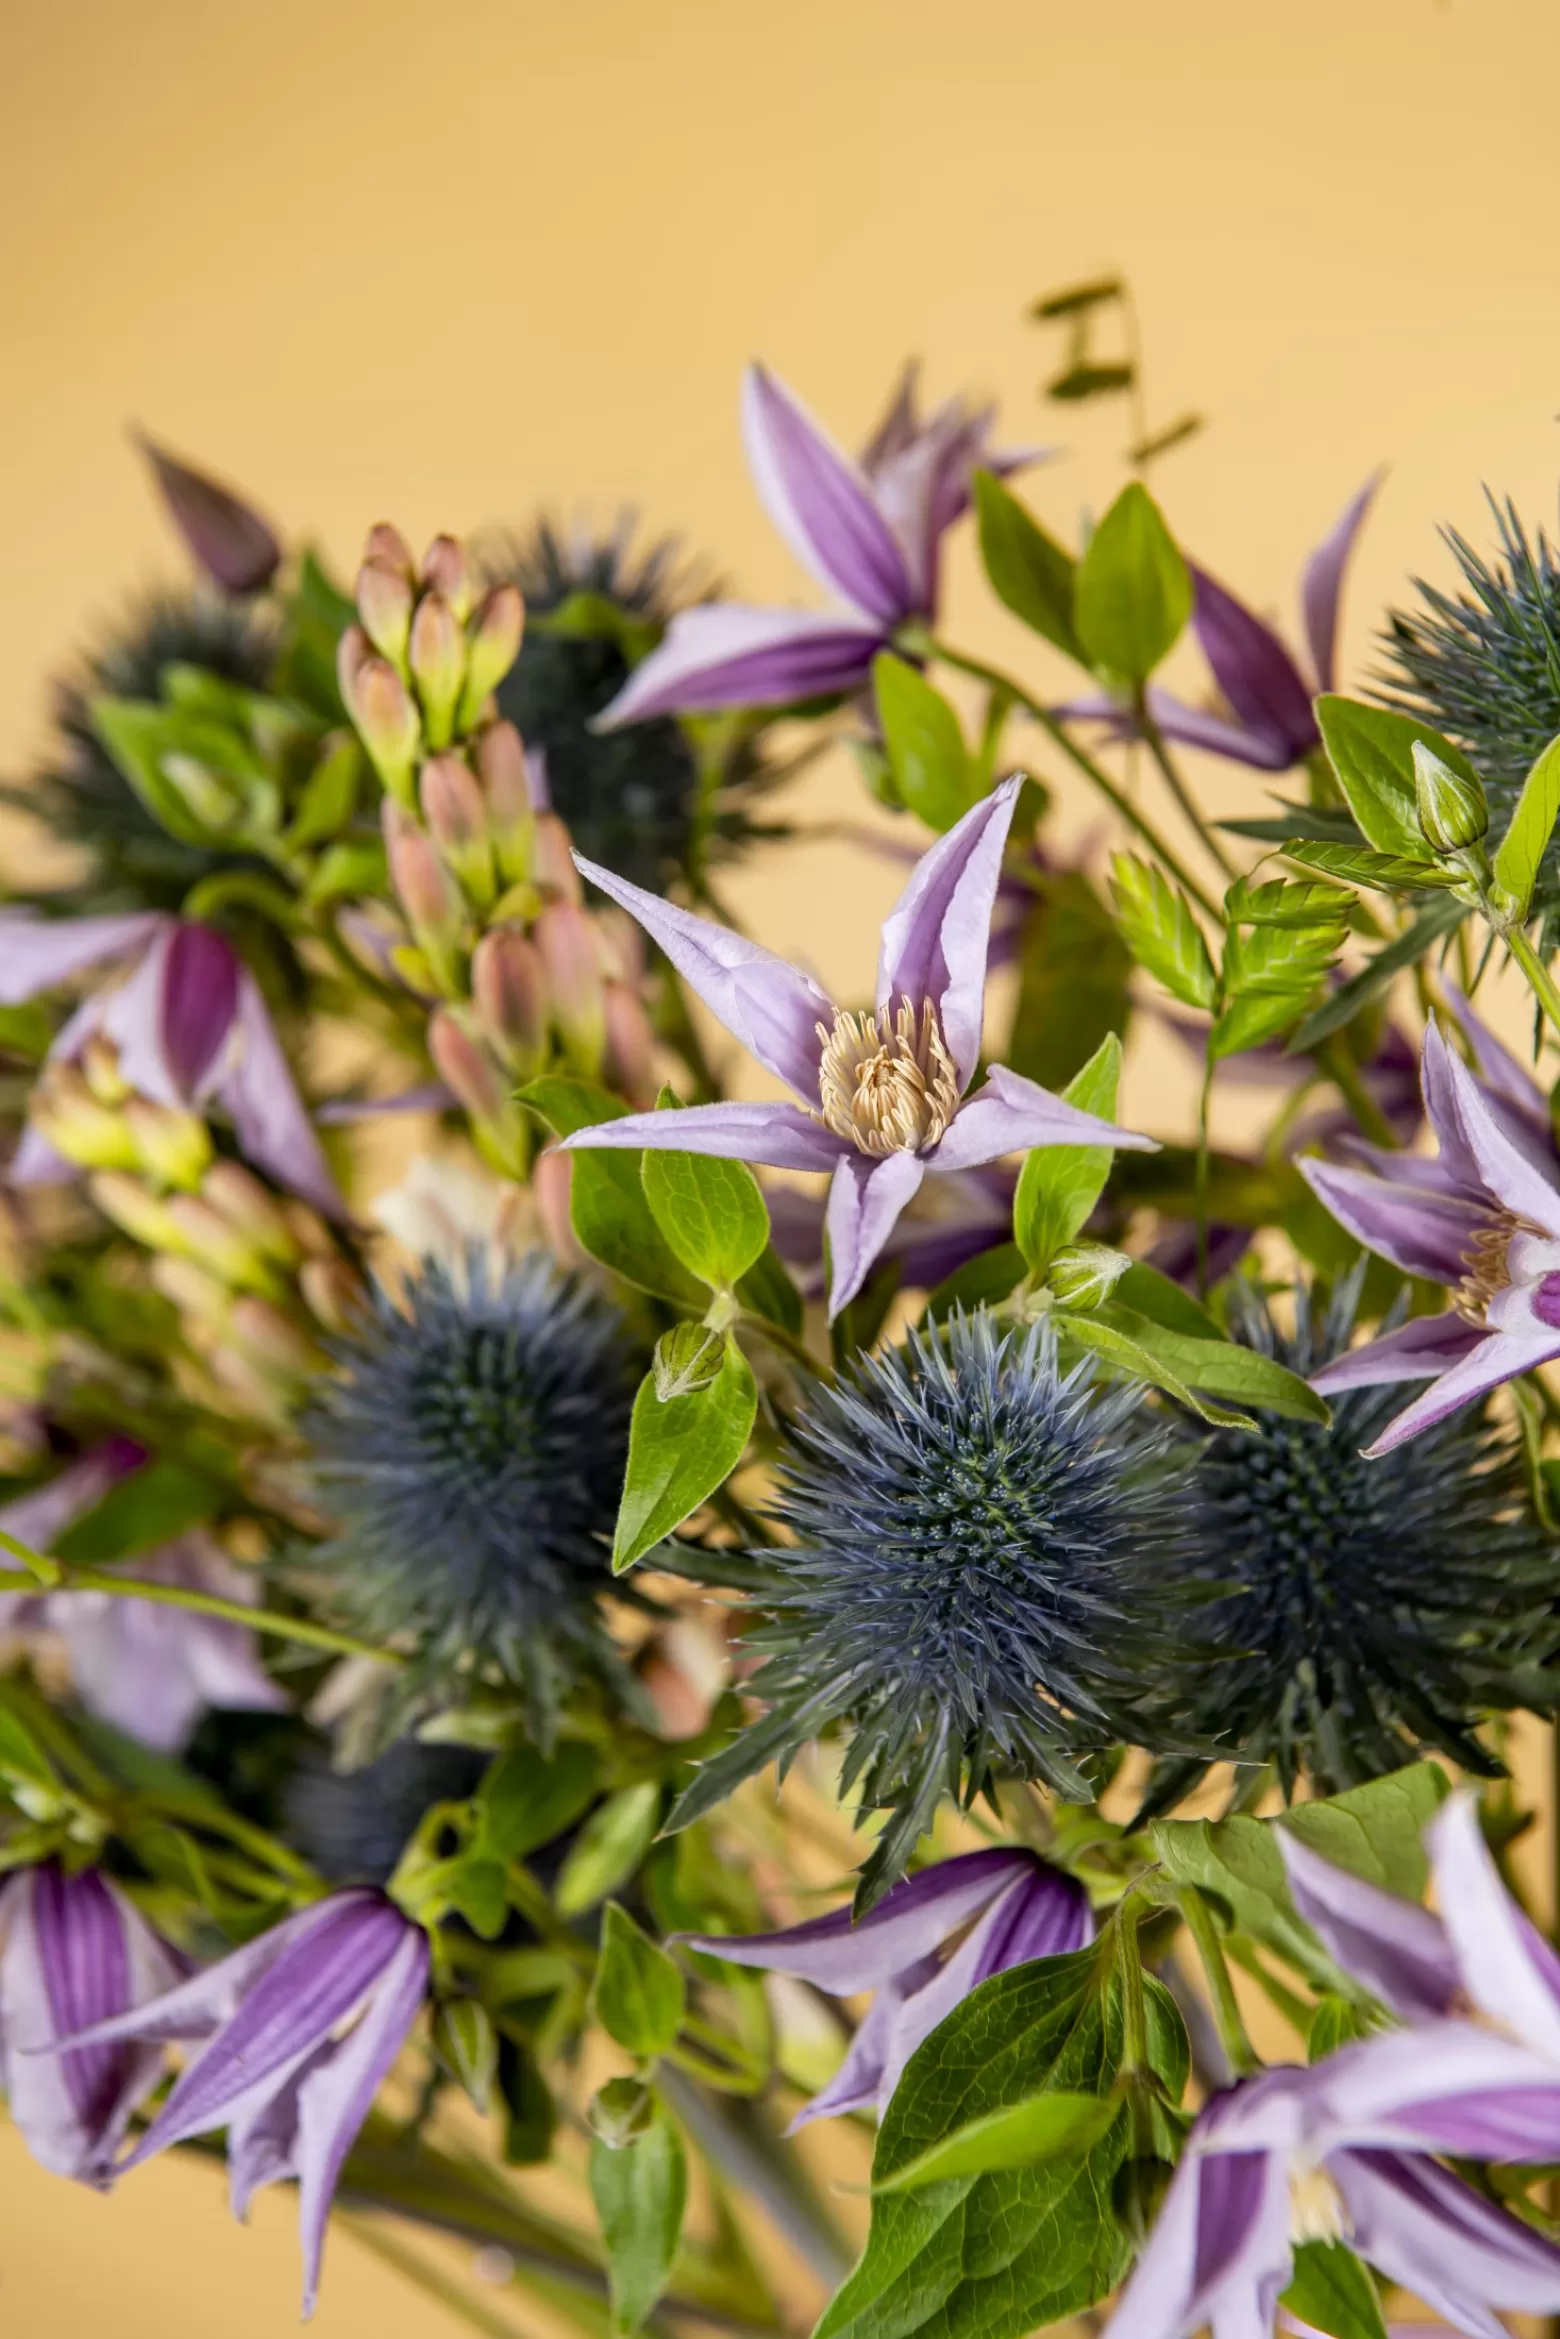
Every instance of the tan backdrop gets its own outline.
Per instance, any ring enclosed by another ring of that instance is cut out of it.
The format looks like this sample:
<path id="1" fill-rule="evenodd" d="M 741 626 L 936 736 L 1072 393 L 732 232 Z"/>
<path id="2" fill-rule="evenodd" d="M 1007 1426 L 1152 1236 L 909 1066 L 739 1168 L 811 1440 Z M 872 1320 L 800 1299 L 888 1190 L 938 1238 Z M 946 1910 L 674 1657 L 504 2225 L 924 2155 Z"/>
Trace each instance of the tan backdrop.
<path id="1" fill-rule="evenodd" d="M 935 391 L 972 383 L 1000 394 L 1012 431 L 1071 440 L 1073 452 L 1032 490 L 1057 527 L 1111 490 L 1122 431 L 1104 417 L 1043 417 L 1033 395 L 1049 354 L 1021 312 L 1036 291 L 1104 267 L 1126 267 L 1140 296 L 1154 418 L 1196 405 L 1212 426 L 1158 475 L 1171 520 L 1209 565 L 1290 619 L 1298 560 L 1373 463 L 1393 466 L 1349 594 L 1347 668 L 1362 671 L 1375 618 L 1409 571 L 1444 572 L 1435 521 L 1481 529 L 1480 481 L 1550 512 L 1560 394 L 1554 118 L 1560 21 L 1550 0 L 961 0 L 661 0 L 661 5 L 230 0 L 9 0 L 0 84 L 0 766 L 19 769 L 40 729 L 44 676 L 90 622 L 175 561 L 124 433 L 132 419 L 232 476 L 347 563 L 367 523 L 393 515 L 412 535 L 553 509 L 605 516 L 625 500 L 714 555 L 753 598 L 803 589 L 745 479 L 735 417 L 741 364 L 762 353 L 846 436 L 863 431 L 903 354 L 920 351 Z M 170 2162 L 101 2202 L 40 2176 L 0 2126 L 0 2326 L 27 2339 L 274 2339 L 296 2316 L 290 2202 L 267 2200 L 247 2236 L 225 2221 L 214 2174 Z M 756 929 L 842 983 L 864 984 L 892 874 L 827 844 L 778 852 L 736 890 Z M 341 2235 L 317 2323 L 324 2339 L 458 2329 Z M 1025 646 L 981 598 L 965 548 L 953 562 L 951 632 L 992 654 Z M 1181 1068 L 1136 1051 L 1132 1107 L 1161 1126 L 1185 1114 Z M 849 770 L 834 763 L 809 779 L 798 808 L 815 819 L 861 812 Z M 1211 769 L 1204 784 L 1220 806 L 1257 798 L 1256 779 Z"/>

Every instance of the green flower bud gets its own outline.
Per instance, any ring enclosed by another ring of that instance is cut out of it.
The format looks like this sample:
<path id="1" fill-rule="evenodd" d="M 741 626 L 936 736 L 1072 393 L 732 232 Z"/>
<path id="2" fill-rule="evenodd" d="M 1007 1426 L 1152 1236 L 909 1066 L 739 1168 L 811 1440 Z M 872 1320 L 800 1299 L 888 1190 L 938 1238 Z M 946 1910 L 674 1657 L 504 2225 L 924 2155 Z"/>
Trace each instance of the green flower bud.
<path id="1" fill-rule="evenodd" d="M 446 2000 L 436 2010 L 433 2026 L 433 2044 L 438 2057 L 481 2114 L 487 2113 L 498 2066 L 498 2039 L 490 2014 L 477 2000 L 463 1997 Z"/>
<path id="2" fill-rule="evenodd" d="M 701 1324 L 684 1321 L 662 1335 L 655 1348 L 652 1368 L 657 1399 L 662 1403 L 708 1388 L 719 1376 L 726 1346 L 723 1336 Z"/>
<path id="3" fill-rule="evenodd" d="M 458 718 L 461 729 L 471 729 L 479 719 L 484 703 L 513 665 L 519 653 L 524 623 L 524 603 L 517 586 L 506 582 L 489 591 L 468 626 L 468 667 Z"/>
<path id="4" fill-rule="evenodd" d="M 461 626 L 449 601 L 438 591 L 425 592 L 413 616 L 408 645 L 408 661 L 422 710 L 428 743 L 437 750 L 450 745 L 466 671 L 466 647 Z"/>
<path id="5" fill-rule="evenodd" d="M 615 2149 L 628 2147 L 640 2139 L 653 2124 L 656 2106 L 652 2091 L 643 2081 L 630 2077 L 621 2077 L 608 2082 L 597 2091 L 588 2108 L 587 2117 L 591 2130 L 602 2142 Z"/>
<path id="6" fill-rule="evenodd" d="M 1072 1308 L 1086 1313 L 1102 1305 L 1119 1279 L 1133 1263 L 1129 1255 L 1097 1243 L 1086 1242 L 1064 1248 L 1053 1260 L 1046 1276 L 1055 1298 Z"/>
<path id="7" fill-rule="evenodd" d="M 1489 811 L 1482 784 L 1454 771 L 1421 741 L 1415 741 L 1412 748 L 1418 823 L 1425 840 L 1438 857 L 1453 855 L 1479 843 L 1489 831 Z"/>
<path id="8" fill-rule="evenodd" d="M 132 1097 L 122 1108 L 125 1125 L 139 1166 L 160 1183 L 186 1189 L 196 1189 L 212 1161 L 212 1142 L 206 1123 L 196 1114 L 181 1108 L 160 1105 L 142 1097 Z"/>

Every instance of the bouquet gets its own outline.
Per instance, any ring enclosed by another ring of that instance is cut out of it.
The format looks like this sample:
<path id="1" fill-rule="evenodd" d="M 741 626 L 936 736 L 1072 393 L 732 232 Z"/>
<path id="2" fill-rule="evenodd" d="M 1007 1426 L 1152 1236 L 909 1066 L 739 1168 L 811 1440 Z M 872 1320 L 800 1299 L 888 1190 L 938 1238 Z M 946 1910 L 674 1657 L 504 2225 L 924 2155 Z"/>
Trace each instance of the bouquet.
<path id="1" fill-rule="evenodd" d="M 146 450 L 194 582 L 134 609 L 61 683 L 51 752 L 6 797 L 69 848 L 50 889 L 14 874 L 0 919 L 0 2091 L 38 2161 L 100 2189 L 167 2149 L 225 2153 L 234 2211 L 270 2183 L 296 2184 L 308 2311 L 334 2207 L 448 2305 L 494 2317 L 388 2224 L 461 2236 L 487 2275 L 577 2329 L 848 2339 L 1009 2339 L 1107 2305 L 1116 2339 L 1383 2337 L 1398 2293 L 1480 2339 L 1508 2312 L 1560 2312 L 1560 1960 L 1522 1901 L 1512 1717 L 1560 1709 L 1560 1157 L 1549 1081 L 1560 1036 L 1560 567 L 1510 506 L 1488 554 L 1452 536 L 1462 581 L 1389 615 L 1358 696 L 1335 687 L 1337 612 L 1368 483 L 1304 567 L 1302 651 L 1196 564 L 1149 485 L 1196 417 L 1150 431 L 1134 366 L 1099 350 L 1127 295 L 1111 281 L 1040 304 L 1068 345 L 1051 396 L 1135 406 L 1125 485 L 1074 544 L 1045 519 L 1050 475 L 966 399 L 927 409 L 912 371 L 854 458 L 761 366 L 743 392 L 755 484 L 820 593 L 808 608 L 752 608 L 629 528 L 413 544 L 375 524 L 350 592 L 241 497 L 159 447 Z M 787 777 L 843 738 L 903 860 L 871 998 L 837 998 L 722 909 L 723 871 L 783 841 Z M 1011 673 L 961 649 L 939 615 L 942 540 L 963 525 L 1030 650 Z M 1161 1143 L 1122 1093 L 1127 1034 L 1184 1068 L 1196 1140 Z M 1243 818 L 1211 825 L 1182 766 L 1186 746 L 1267 775 Z M 1059 851 L 1046 774 L 1099 796 L 1114 853 Z M 1532 996 L 1532 1047 L 1508 1047 L 1476 1004 L 1485 971 L 1508 962 Z M 1211 1103 L 1239 1082 L 1271 1108 L 1251 1151 L 1214 1144 Z M 1209 680 L 1194 704 L 1155 679 L 1188 628 Z"/>

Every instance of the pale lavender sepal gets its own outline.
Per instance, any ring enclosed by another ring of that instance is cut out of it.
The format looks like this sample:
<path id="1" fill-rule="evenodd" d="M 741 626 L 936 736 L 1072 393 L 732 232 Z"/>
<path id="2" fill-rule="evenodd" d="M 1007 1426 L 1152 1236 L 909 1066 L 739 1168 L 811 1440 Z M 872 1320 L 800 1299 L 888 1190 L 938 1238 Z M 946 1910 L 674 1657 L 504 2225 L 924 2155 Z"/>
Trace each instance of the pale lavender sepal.
<path id="1" fill-rule="evenodd" d="M 164 913 L 154 912 L 105 917 L 52 921 L 21 911 L 0 913 L 0 1005 L 18 1005 L 111 958 L 125 956 L 143 947 L 168 922 Z"/>
<path id="2" fill-rule="evenodd" d="M 1428 1910 L 1328 1862 L 1284 1826 L 1275 1829 L 1295 1907 L 1340 1965 L 1394 2011 L 1410 2019 L 1445 2015 L 1460 1988 L 1457 1965 L 1445 1928 Z"/>
<path id="3" fill-rule="evenodd" d="M 1356 537 L 1386 473 L 1379 468 L 1352 498 L 1330 532 L 1305 563 L 1301 588 L 1302 618 L 1318 687 L 1323 693 L 1334 690 L 1336 641 L 1343 578 Z"/>
<path id="4" fill-rule="evenodd" d="M 1343 2151 L 1328 2161 L 1349 2213 L 1354 2247 L 1381 2272 L 1474 2339 L 1509 2339 L 1491 2309 L 1547 2313 L 1560 2303 L 1560 2252 L 1533 2228 L 1479 2195 L 1459 2178 L 1422 2155 Z"/>
<path id="5" fill-rule="evenodd" d="M 1241 728 L 1269 743 L 1288 765 L 1301 760 L 1319 740 L 1309 687 L 1277 634 L 1214 578 L 1195 568 L 1193 625 L 1204 654 L 1223 695 Z"/>
<path id="6" fill-rule="evenodd" d="M 1310 1376 L 1312 1386 L 1327 1397 L 1352 1388 L 1386 1385 L 1419 1379 L 1434 1379 L 1475 1354 L 1489 1337 L 1483 1330 L 1450 1311 L 1435 1316 L 1415 1318 L 1336 1357 Z"/>
<path id="7" fill-rule="evenodd" d="M 1503 1887 L 1479 1825 L 1476 1798 L 1463 1790 L 1451 1797 L 1426 1830 L 1439 1907 L 1468 1998 L 1485 2014 L 1512 2031 L 1560 2072 L 1560 1958 Z"/>
<path id="8" fill-rule="evenodd" d="M 808 1104 L 818 1103 L 818 1067 L 823 1043 L 817 1026 L 831 1031 L 837 1013 L 831 999 L 812 978 L 774 953 L 726 927 L 679 908 L 577 854 L 573 858 L 582 875 L 632 915 L 722 1024 L 763 1064 Z"/>
<path id="9" fill-rule="evenodd" d="M 832 1172 L 843 1157 L 859 1158 L 846 1143 L 797 1106 L 778 1101 L 771 1103 L 725 1102 L 680 1110 L 639 1113 L 583 1127 L 562 1141 L 559 1150 L 643 1149 L 693 1152 L 796 1171 Z"/>
<path id="10" fill-rule="evenodd" d="M 854 1152 L 842 1152 L 835 1167 L 825 1215 L 831 1267 L 829 1314 L 831 1323 L 861 1288 L 901 1212 L 918 1189 L 928 1166 L 923 1158 L 906 1150 L 877 1158 Z"/>
<path id="11" fill-rule="evenodd" d="M 218 1079 L 217 1093 L 232 1118 L 240 1147 L 248 1159 L 328 1217 L 343 1222 L 349 1214 L 296 1086 L 255 977 L 245 968 L 241 971 L 233 1046 Z"/>
<path id="12" fill-rule="evenodd" d="M 1546 1094 L 1529 1069 L 1499 1038 L 1481 1018 L 1466 995 L 1455 983 L 1443 979 L 1443 985 L 1460 1027 L 1474 1053 L 1479 1076 L 1492 1101 L 1504 1102 L 1542 1145 L 1549 1161 L 1555 1161 L 1555 1149 Z"/>
<path id="13" fill-rule="evenodd" d="M 1357 1240 L 1407 1273 L 1451 1286 L 1458 1285 L 1466 1271 L 1466 1252 L 1488 1221 L 1487 1208 L 1453 1193 L 1436 1194 L 1416 1183 L 1394 1182 L 1373 1169 L 1360 1169 L 1307 1156 L 1296 1165 L 1326 1208 Z"/>
<path id="14" fill-rule="evenodd" d="M 1560 1239 L 1560 1184 L 1540 1169 L 1499 1123 L 1475 1077 L 1443 1041 L 1435 1052 L 1444 1069 L 1464 1141 L 1490 1194 L 1516 1216 L 1528 1221 L 1552 1237 Z M 1426 1033 L 1426 1059 L 1432 1057 L 1432 1034 Z"/>
<path id="15" fill-rule="evenodd" d="M 419 1113 L 442 1113 L 455 1107 L 458 1100 L 443 1082 L 432 1081 L 379 1098 L 336 1098 L 318 1108 L 314 1117 L 317 1124 L 323 1126 L 352 1126 L 382 1117 Z"/>
<path id="16" fill-rule="evenodd" d="M 1541 1326 L 1521 1334 L 1496 1331 L 1488 1333 L 1458 1361 L 1452 1364 L 1421 1397 L 1399 1414 L 1364 1453 L 1368 1460 L 1379 1457 L 1504 1383 L 1560 1357 L 1560 1330 Z"/>
<path id="17" fill-rule="evenodd" d="M 47 1624 L 64 1638 L 74 1684 L 85 1707 L 141 1743 L 168 1753 L 182 1750 L 206 1710 L 287 1711 L 289 1700 L 260 1664 L 256 1635 L 230 1620 L 88 1591 L 45 1597 Z M 236 1567 L 209 1537 L 192 1532 L 140 1562 L 136 1572 L 144 1578 L 252 1605 L 258 1595 L 253 1574 Z"/>
<path id="18" fill-rule="evenodd" d="M 593 728 L 605 732 L 657 716 L 788 705 L 850 692 L 864 684 L 887 637 L 881 625 L 849 616 L 785 609 L 714 603 L 677 613 L 660 645 L 636 668 L 617 695 L 595 719 Z"/>
<path id="19" fill-rule="evenodd" d="M 1158 1151 L 1158 1141 L 1110 1123 L 1076 1107 L 1006 1067 L 993 1064 L 983 1087 L 962 1104 L 954 1121 L 927 1159 L 929 1168 L 939 1172 L 972 1169 L 1015 1152 L 1056 1145 L 1110 1146 L 1118 1150 Z"/>
<path id="20" fill-rule="evenodd" d="M 1014 774 L 968 812 L 920 858 L 901 897 L 883 923 L 875 1001 L 880 1010 L 906 999 L 917 1012 L 926 1000 L 935 1005 L 961 1092 L 969 1085 L 980 1051 L 989 931 L 1005 845 L 1023 777 Z"/>
<path id="21" fill-rule="evenodd" d="M 332 1921 L 341 1900 L 372 1897 L 356 1888 L 306 1906 L 212 1965 L 185 1976 L 148 2001 L 124 2013 L 93 2024 L 57 2043 L 75 2046 L 129 2038 L 180 2045 L 211 2039 L 232 2017 L 245 1997 L 283 1957 L 299 1949 L 324 1925 Z"/>
<path id="22" fill-rule="evenodd" d="M 1272 739 L 1204 708 L 1191 706 L 1161 687 L 1150 685 L 1147 695 L 1148 708 L 1163 737 L 1263 770 L 1280 771 L 1288 768 L 1287 750 Z M 1137 735 L 1131 710 L 1105 692 L 1087 692 L 1066 701 L 1051 709 L 1059 720 L 1099 721 L 1120 740 Z"/>
<path id="23" fill-rule="evenodd" d="M 855 2031 L 842 2064 L 828 2084 L 804 2104 L 789 2123 L 787 2134 L 795 2134 L 817 2119 L 837 2116 L 856 2110 L 883 2108 L 892 2090 L 886 2079 L 894 2051 L 895 2038 L 908 1999 L 931 1982 L 942 1969 L 939 1960 L 930 1954 L 913 1966 L 877 1985 L 871 2006 Z"/>
<path id="24" fill-rule="evenodd" d="M 1423 1038 L 1420 1070 L 1421 1090 L 1427 1123 L 1437 1142 L 1436 1182 L 1449 1190 L 1486 1201 L 1487 1187 L 1464 1129 L 1457 1072 L 1463 1069 L 1437 1021 L 1430 1021 Z"/>
<path id="25" fill-rule="evenodd" d="M 915 591 L 901 548 L 861 472 L 821 429 L 790 392 L 761 365 L 749 367 L 743 386 L 743 429 L 749 464 L 761 497 L 779 533 L 809 572 L 850 606 L 884 627 L 892 627 L 914 611 Z"/>

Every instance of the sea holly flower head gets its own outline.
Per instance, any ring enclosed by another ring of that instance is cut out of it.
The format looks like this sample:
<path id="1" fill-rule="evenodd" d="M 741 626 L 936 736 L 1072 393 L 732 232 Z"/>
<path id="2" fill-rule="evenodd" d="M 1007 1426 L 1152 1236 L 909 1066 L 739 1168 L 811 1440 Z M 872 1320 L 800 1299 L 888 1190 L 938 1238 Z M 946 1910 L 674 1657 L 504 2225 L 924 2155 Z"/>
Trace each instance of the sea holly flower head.
<path id="1" fill-rule="evenodd" d="M 1299 1165 L 1319 1198 L 1356 1239 L 1412 1275 L 1442 1283 L 1452 1292 L 1452 1307 L 1438 1316 L 1413 1319 L 1327 1364 L 1312 1382 L 1324 1395 L 1370 1385 L 1429 1379 L 1433 1387 L 1398 1414 L 1365 1451 L 1380 1455 L 1493 1388 L 1560 1356 L 1560 1174 L 1546 1116 L 1535 1109 L 1533 1084 L 1486 1033 L 1478 1041 L 1483 1079 L 1470 1072 L 1436 1026 L 1425 1032 L 1421 1071 L 1427 1118 L 1440 1150 L 1434 1158 L 1354 1147 L 1356 1166 L 1311 1159 Z"/>
<path id="2" fill-rule="evenodd" d="M 1088 1897 L 1075 1880 L 1029 1851 L 1013 1848 L 977 1851 L 935 1864 L 897 1882 L 859 1922 L 845 1909 L 772 1934 L 742 1937 L 683 1935 L 685 1944 L 739 1964 L 785 1974 L 841 1998 L 872 1990 L 875 2000 L 834 2079 L 792 2121 L 792 2131 L 816 2118 L 868 2107 L 884 2111 L 913 2052 L 962 1999 L 992 1975 L 1032 1959 L 1075 1951 L 1094 1938 Z"/>
<path id="3" fill-rule="evenodd" d="M 154 912 L 52 922 L 25 911 L 0 912 L 0 1005 L 18 1005 L 101 966 L 120 961 L 126 971 L 90 994 L 60 1030 L 43 1069 L 78 1065 L 93 1044 L 112 1051 L 124 1089 L 156 1105 L 199 1108 L 214 1101 L 230 1115 L 240 1148 L 252 1163 L 328 1215 L 342 1219 L 346 1210 L 290 1071 L 257 981 L 223 936 L 201 923 Z M 76 1173 L 36 1127 L 27 1129 L 7 1173 L 14 1184 L 53 1182 Z"/>
<path id="4" fill-rule="evenodd" d="M 326 2225 L 341 2167 L 423 2004 L 430 1962 L 427 1934 L 377 1890 L 353 1889 L 334 1894 L 286 1919 L 220 1962 L 131 2010 L 59 2031 L 55 2045 L 96 2050 L 126 2043 L 203 2042 L 120 2168 L 126 2171 L 189 2137 L 227 2129 L 232 2210 L 242 2220 L 255 2192 L 269 2183 L 297 2179 L 305 2272 L 303 2310 L 307 2317 L 316 2303 Z"/>
<path id="5" fill-rule="evenodd" d="M 744 380 L 743 421 L 749 464 L 770 518 L 797 558 L 837 605 L 824 613 L 713 603 L 677 613 L 661 645 L 640 665 L 600 719 L 604 729 L 668 714 L 787 704 L 856 690 L 868 681 L 874 659 L 906 624 L 931 618 L 936 606 L 940 538 L 967 507 L 976 468 L 1008 472 L 1034 459 L 1034 451 L 1001 455 L 987 445 L 993 414 L 953 401 L 923 421 L 916 411 L 912 382 L 905 381 L 859 463 L 853 463 L 775 376 L 756 364 Z"/>
<path id="6" fill-rule="evenodd" d="M 1153 1142 L 1081 1111 L 1004 1067 L 993 1065 L 978 1092 L 968 1096 L 980 1049 L 989 927 L 1005 842 L 1022 779 L 1014 775 L 969 812 L 922 856 L 883 928 L 874 1007 L 861 1012 L 840 1008 L 805 972 L 732 931 L 671 905 L 580 859 L 582 873 L 637 919 L 700 998 L 799 1101 L 719 1104 L 629 1116 L 576 1131 L 566 1146 L 686 1150 L 831 1176 L 827 1229 L 832 1265 L 830 1313 L 837 1314 L 860 1288 L 906 1204 L 927 1176 L 963 1172 L 1036 1145 L 1089 1144 L 1152 1150 Z"/>

